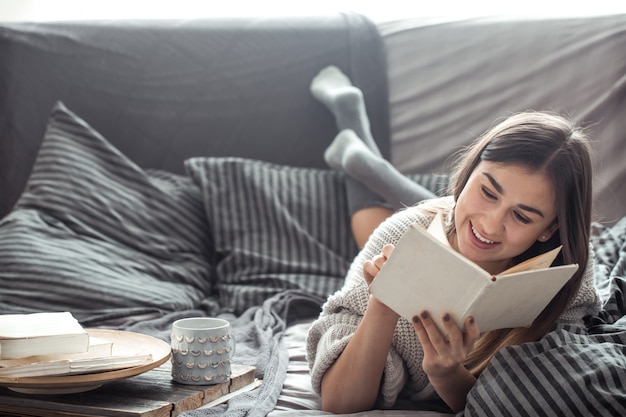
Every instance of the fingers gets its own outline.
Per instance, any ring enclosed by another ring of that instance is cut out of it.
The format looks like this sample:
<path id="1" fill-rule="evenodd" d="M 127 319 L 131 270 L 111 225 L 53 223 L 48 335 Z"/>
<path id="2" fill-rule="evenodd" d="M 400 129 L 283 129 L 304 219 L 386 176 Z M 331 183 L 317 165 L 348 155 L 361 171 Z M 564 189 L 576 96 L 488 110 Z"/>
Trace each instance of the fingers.
<path id="1" fill-rule="evenodd" d="M 432 350 L 433 353 L 438 354 L 442 352 L 447 341 L 427 311 L 422 311 L 419 316 L 413 317 L 413 326 L 422 345 L 426 354 L 426 350 Z"/>
<path id="2" fill-rule="evenodd" d="M 473 347 L 474 343 L 477 339 L 472 339 L 472 337 L 467 337 L 467 327 L 465 332 L 459 327 L 449 314 L 446 313 L 443 317 L 443 323 L 448 336 L 448 350 L 450 357 L 459 362 L 464 361 L 467 355 Z M 477 331 L 477 327 L 472 319 L 473 326 Z"/>
<path id="3" fill-rule="evenodd" d="M 375 278 L 379 271 L 379 269 L 377 268 L 372 260 L 369 260 L 364 263 L 363 268 L 363 274 L 366 282 L 368 286 L 372 283 L 373 279 Z"/>
<path id="4" fill-rule="evenodd" d="M 382 254 L 376 256 L 371 260 L 366 261 L 363 266 L 363 274 L 368 286 L 370 285 L 374 279 L 378 274 L 380 270 L 386 261 L 386 259 Z"/>
<path id="5" fill-rule="evenodd" d="M 389 258 L 395 247 L 391 244 L 386 244 L 383 246 L 382 253 L 386 258 Z"/>
<path id="6" fill-rule="evenodd" d="M 465 330 L 463 342 L 466 352 L 468 352 L 472 350 L 475 344 L 478 340 L 480 336 L 480 331 L 478 326 L 473 317 L 468 317 L 465 322 Z"/>
<path id="7" fill-rule="evenodd" d="M 413 326 L 426 354 L 428 350 L 437 355 L 449 357 L 460 361 L 464 359 L 468 353 L 472 350 L 475 343 L 481 335 L 477 325 L 472 317 L 468 317 L 465 322 L 465 332 L 460 328 L 450 314 L 444 314 L 442 320 L 444 332 L 443 333 L 427 311 L 423 311 L 420 315 L 413 318 Z"/>
<path id="8" fill-rule="evenodd" d="M 421 316 L 414 316 L 412 320 L 412 324 L 415 331 L 422 346 L 425 357 L 430 356 L 436 355 L 437 353 L 432 344 L 429 335 L 428 331 L 426 330 L 424 322 L 421 320 L 428 321 L 428 312 L 422 312 Z"/>
<path id="9" fill-rule="evenodd" d="M 386 244 L 383 248 L 381 254 L 375 256 L 370 260 L 366 261 L 363 266 L 363 270 L 364 278 L 369 286 L 373 280 L 376 276 L 387 260 L 394 248 L 393 244 Z"/>
<path id="10" fill-rule="evenodd" d="M 451 346 L 458 346 L 463 344 L 463 334 L 461 330 L 451 318 L 450 314 L 446 313 L 443 317 L 443 321 L 444 327 L 448 335 L 448 340 Z"/>
<path id="11" fill-rule="evenodd" d="M 392 244 L 387 244 L 385 245 L 384 245 L 380 254 L 375 256 L 372 260 L 376 267 L 380 270 L 388 259 L 393 251 L 394 247 Z"/>

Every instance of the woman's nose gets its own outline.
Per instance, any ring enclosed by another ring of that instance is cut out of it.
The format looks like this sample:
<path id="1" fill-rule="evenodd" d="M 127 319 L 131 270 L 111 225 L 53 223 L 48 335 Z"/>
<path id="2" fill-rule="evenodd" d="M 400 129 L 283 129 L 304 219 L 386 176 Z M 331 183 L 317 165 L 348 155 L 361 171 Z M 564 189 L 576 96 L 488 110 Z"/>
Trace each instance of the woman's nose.
<path id="1" fill-rule="evenodd" d="M 498 235 L 504 230 L 504 220 L 505 212 L 502 210 L 492 210 L 485 216 L 483 224 L 483 228 L 484 232 L 488 234 L 493 236 Z"/>

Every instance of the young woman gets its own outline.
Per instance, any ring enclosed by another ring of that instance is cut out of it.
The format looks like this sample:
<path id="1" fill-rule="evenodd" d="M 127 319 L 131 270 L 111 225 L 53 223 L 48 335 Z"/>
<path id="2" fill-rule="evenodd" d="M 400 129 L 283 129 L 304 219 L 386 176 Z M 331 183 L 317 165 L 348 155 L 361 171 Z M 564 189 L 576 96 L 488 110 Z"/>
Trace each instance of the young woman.
<path id="1" fill-rule="evenodd" d="M 361 140 L 357 133 L 359 123 L 363 126 L 364 112 L 340 104 L 360 96 L 345 77 L 336 68 L 324 70 L 312 85 L 313 94 L 330 108 L 336 117 L 342 131 L 325 155 L 329 165 L 346 172 L 363 195 L 353 206 L 352 228 L 357 242 L 366 235 L 366 241 L 350 268 L 343 288 L 329 297 L 320 316 L 312 325 L 306 342 L 313 387 L 321 396 L 323 409 L 338 413 L 348 413 L 393 405 L 402 391 L 415 401 L 440 398 L 455 412 L 464 408 L 466 395 L 497 350 L 505 346 L 538 340 L 559 321 L 583 325 L 583 317 L 599 309 L 599 299 L 594 288 L 591 248 L 589 244 L 592 204 L 590 148 L 585 134 L 571 122 L 557 115 L 538 112 L 516 114 L 497 124 L 478 139 L 460 155 L 452 176 L 450 197 L 437 198 L 412 184 L 383 160 L 368 139 Z M 582 266 L 529 328 L 503 329 L 481 334 L 479 324 L 470 317 L 464 317 L 465 329 L 459 328 L 447 313 L 442 317 L 449 337 L 443 337 L 426 310 L 410 322 L 402 318 L 368 292 L 368 287 L 409 225 L 415 223 L 426 229 L 438 211 L 447 219 L 446 235 L 453 248 L 491 273 L 497 273 L 532 256 L 563 245 L 557 264 L 576 263 Z M 375 195 L 386 197 L 377 206 Z M 363 116 L 344 118 L 345 112 Z"/>

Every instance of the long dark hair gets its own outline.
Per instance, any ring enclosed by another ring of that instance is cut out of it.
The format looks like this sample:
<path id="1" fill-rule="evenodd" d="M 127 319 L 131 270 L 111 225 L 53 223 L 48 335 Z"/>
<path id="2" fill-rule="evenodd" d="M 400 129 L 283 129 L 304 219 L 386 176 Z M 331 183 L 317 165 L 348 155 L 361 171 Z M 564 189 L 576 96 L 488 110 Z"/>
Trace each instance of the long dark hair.
<path id="1" fill-rule="evenodd" d="M 556 195 L 558 231 L 546 242 L 537 241 L 525 252 L 519 255 L 515 261 L 521 261 L 561 245 L 562 250 L 554 265 L 577 263 L 579 268 L 572 278 L 552 300 L 529 328 L 501 329 L 484 334 L 468 357 L 465 365 L 476 374 L 481 372 L 498 349 L 504 346 L 537 340 L 550 330 L 575 296 L 581 284 L 589 255 L 589 243 L 592 212 L 592 180 L 593 176 L 589 141 L 584 130 L 573 122 L 557 114 L 533 111 L 515 114 L 497 124 L 480 137 L 458 157 L 452 177 L 450 191 L 456 201 L 476 166 L 482 161 L 520 165 L 538 172 L 545 172 L 552 181 Z M 454 221 L 449 232 L 454 233 Z"/>

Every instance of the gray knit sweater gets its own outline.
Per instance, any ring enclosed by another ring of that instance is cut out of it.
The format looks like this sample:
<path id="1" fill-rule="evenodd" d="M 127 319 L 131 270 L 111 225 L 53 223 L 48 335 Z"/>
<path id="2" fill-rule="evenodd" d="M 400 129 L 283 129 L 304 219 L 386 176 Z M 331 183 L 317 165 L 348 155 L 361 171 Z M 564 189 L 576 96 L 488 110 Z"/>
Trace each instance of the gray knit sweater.
<path id="1" fill-rule="evenodd" d="M 321 390 L 321 381 L 324 374 L 340 355 L 352 337 L 364 314 L 370 294 L 362 273 L 364 262 L 379 254 L 386 243 L 396 244 L 410 224 L 416 223 L 426 229 L 430 224 L 437 210 L 443 211 L 444 219 L 452 207 L 451 197 L 445 197 L 399 211 L 389 218 L 378 227 L 353 262 L 348 272 L 343 288 L 328 298 L 318 319 L 312 325 L 307 336 L 307 357 L 311 371 L 312 387 L 319 394 Z M 412 326 L 405 318 L 399 318 L 393 338 L 392 345 L 387 357 L 381 388 L 382 407 L 392 407 L 402 389 L 414 400 L 429 399 L 434 397 L 435 393 L 422 369 L 423 351 Z M 591 255 L 582 284 L 576 297 L 561 317 L 560 322 L 583 325 L 583 316 L 596 312 L 599 308 L 600 299 L 594 286 L 593 252 Z"/>

